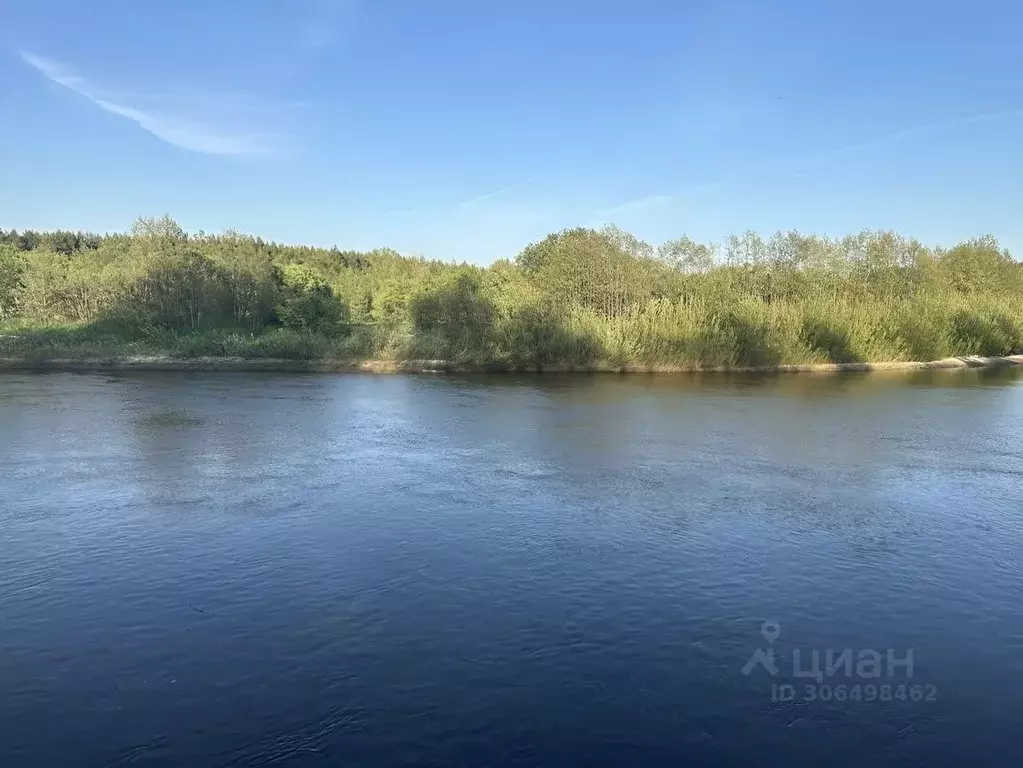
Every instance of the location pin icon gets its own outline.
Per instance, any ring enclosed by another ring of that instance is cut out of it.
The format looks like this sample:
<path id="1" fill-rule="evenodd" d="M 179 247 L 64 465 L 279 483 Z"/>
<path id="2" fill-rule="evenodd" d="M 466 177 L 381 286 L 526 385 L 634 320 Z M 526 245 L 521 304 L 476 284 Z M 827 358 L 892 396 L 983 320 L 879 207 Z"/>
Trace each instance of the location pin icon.
<path id="1" fill-rule="evenodd" d="M 762 634 L 769 644 L 773 643 L 780 634 L 780 626 L 777 622 L 767 621 L 762 624 L 761 631 Z"/>

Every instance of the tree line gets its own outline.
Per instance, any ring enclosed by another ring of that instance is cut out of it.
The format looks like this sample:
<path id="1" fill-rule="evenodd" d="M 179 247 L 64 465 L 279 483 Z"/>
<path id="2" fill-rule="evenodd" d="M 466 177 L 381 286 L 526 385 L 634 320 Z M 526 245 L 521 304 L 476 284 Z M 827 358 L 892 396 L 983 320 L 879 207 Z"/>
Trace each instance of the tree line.
<path id="1" fill-rule="evenodd" d="M 127 233 L 100 235 L 78 232 L 0 231 L 0 315 L 17 339 L 57 327 L 150 346 L 192 338 L 185 350 L 266 354 L 271 340 L 285 341 L 284 354 L 443 358 L 457 361 L 522 366 L 602 362 L 709 365 L 931 358 L 953 354 L 1003 354 L 1021 346 L 1023 267 L 991 236 L 970 240 L 950 248 L 932 247 L 890 231 L 867 231 L 837 239 L 786 231 L 766 238 L 750 231 L 714 245 L 683 236 L 655 247 L 615 227 L 567 229 L 526 246 L 517 257 L 484 267 L 405 257 L 388 248 L 362 252 L 284 245 L 233 232 L 187 234 L 172 218 L 138 219 Z"/>

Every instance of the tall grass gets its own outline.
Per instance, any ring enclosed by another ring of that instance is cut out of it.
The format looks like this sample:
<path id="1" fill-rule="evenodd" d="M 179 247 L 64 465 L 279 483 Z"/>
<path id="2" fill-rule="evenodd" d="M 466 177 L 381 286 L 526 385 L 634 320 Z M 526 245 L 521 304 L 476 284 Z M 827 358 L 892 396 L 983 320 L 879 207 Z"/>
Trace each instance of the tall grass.
<path id="1" fill-rule="evenodd" d="M 929 360 L 966 355 L 1005 355 L 1023 347 L 1023 302 L 985 298 L 919 298 L 900 300 L 808 300 L 769 302 L 747 298 L 723 307 L 699 302 L 687 304 L 656 302 L 611 322 L 592 317 L 576 317 L 574 324 L 596 334 L 607 362 L 690 365 L 697 367 L 729 367 L 830 362 L 838 363 Z"/>
<path id="2" fill-rule="evenodd" d="M 650 365 L 701 368 L 764 366 L 830 362 L 840 363 L 929 360 L 966 355 L 1003 355 L 1023 349 L 1023 303 L 979 297 L 957 298 L 942 297 L 887 301 L 819 300 L 768 302 L 746 298 L 727 306 L 657 300 L 611 319 L 577 307 L 554 316 L 529 310 L 499 319 L 483 328 L 453 329 L 442 325 L 424 331 L 409 323 L 358 326 L 344 338 L 275 327 L 255 333 L 240 329 L 220 328 L 187 333 L 162 328 L 135 334 L 100 324 L 35 325 L 23 321 L 0 326 L 0 357 L 106 357 L 140 355 L 165 355 L 184 358 L 217 357 L 304 359 L 443 359 L 454 364 L 512 368 Z"/>

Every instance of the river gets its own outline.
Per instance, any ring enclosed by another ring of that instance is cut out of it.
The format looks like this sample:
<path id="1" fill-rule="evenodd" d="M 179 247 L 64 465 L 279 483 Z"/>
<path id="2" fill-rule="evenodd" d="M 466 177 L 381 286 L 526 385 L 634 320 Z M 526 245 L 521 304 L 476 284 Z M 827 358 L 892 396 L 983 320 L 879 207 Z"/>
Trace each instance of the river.
<path id="1" fill-rule="evenodd" d="M 773 377 L 596 375 L 467 377 L 247 374 L 1 374 L 0 392 L 0 766 L 354 766 L 887 765 L 1020 764 L 1019 716 L 1023 701 L 1023 370 Z"/>

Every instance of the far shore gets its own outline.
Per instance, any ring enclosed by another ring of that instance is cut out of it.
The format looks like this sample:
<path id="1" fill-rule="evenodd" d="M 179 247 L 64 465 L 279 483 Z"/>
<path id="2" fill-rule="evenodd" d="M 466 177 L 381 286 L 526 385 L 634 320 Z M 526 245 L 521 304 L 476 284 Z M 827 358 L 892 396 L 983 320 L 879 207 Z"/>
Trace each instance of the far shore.
<path id="1" fill-rule="evenodd" d="M 666 373 L 822 373 L 931 370 L 958 370 L 1006 367 L 1023 365 L 1023 355 L 985 357 L 981 356 L 951 357 L 933 361 L 904 361 L 792 364 L 753 366 L 711 367 L 663 364 L 639 365 L 620 365 L 608 362 L 599 362 L 587 365 L 513 366 L 499 364 L 475 365 L 443 360 L 344 360 L 316 359 L 304 360 L 271 358 L 211 357 L 181 358 L 166 356 L 129 356 L 106 358 L 0 358 L 0 371 L 58 371 L 81 372 L 121 370 L 136 371 L 282 372 L 435 374 L 440 373 Z"/>

